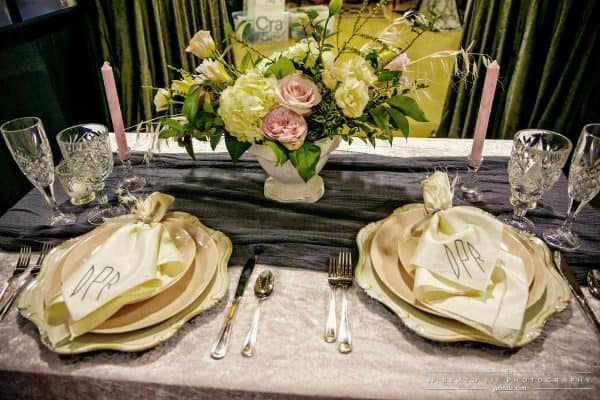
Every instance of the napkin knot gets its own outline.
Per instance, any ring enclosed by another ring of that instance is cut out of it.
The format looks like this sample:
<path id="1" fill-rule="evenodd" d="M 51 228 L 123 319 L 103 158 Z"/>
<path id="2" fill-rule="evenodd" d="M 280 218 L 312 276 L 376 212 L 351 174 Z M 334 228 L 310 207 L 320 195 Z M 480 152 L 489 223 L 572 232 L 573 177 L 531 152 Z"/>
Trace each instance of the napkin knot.
<path id="1" fill-rule="evenodd" d="M 423 197 L 425 209 L 428 215 L 442 210 L 446 210 L 452 206 L 453 193 L 456 179 L 450 182 L 447 173 L 439 171 L 435 171 L 435 172 L 422 181 Z"/>
<path id="2" fill-rule="evenodd" d="M 174 201 L 174 197 L 170 195 L 159 192 L 155 192 L 142 201 L 138 201 L 134 209 L 133 213 L 141 223 L 148 224 L 161 222 L 165 215 L 169 207 Z"/>

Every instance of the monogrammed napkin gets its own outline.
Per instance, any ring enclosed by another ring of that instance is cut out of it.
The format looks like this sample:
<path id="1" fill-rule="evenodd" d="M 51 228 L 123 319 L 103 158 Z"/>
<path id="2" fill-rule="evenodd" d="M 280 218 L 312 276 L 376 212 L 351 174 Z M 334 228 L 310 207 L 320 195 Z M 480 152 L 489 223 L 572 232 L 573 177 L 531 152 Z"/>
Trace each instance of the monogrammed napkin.
<path id="1" fill-rule="evenodd" d="M 151 297 L 166 288 L 179 279 L 191 264 L 195 249 L 179 249 L 169 231 L 159 222 L 153 220 L 151 214 L 162 218 L 166 209 L 165 202 L 173 199 L 158 196 L 148 199 L 143 207 L 147 212 L 145 222 L 136 218 L 128 222 L 111 222 L 123 225 L 117 229 L 86 258 L 77 267 L 62 283 L 60 290 L 49 302 L 46 312 L 49 338 L 54 344 L 66 339 L 79 336 L 96 327 L 116 312 L 124 305 Z M 194 246 L 193 239 L 183 230 L 177 233 L 179 242 Z M 182 240 L 183 235 L 189 237 L 188 241 Z"/>
<path id="2" fill-rule="evenodd" d="M 528 298 L 528 287 L 524 267 L 520 259 L 500 249 L 503 228 L 503 224 L 495 218 L 474 207 L 450 207 L 446 201 L 443 202 L 447 209 L 440 208 L 441 201 L 434 205 L 430 203 L 431 197 L 427 197 L 426 209 L 436 210 L 432 216 L 421 224 L 421 235 L 416 249 L 409 263 L 409 271 L 414 274 L 414 294 L 417 299 L 442 315 L 455 319 L 488 334 L 509 345 L 513 344 L 518 339 Z M 439 182 L 448 182 L 438 177 L 424 184 L 425 188 L 430 184 L 439 188 Z M 445 200 L 449 197 L 445 190 L 437 191 Z M 427 193 L 437 193 L 430 187 Z"/>

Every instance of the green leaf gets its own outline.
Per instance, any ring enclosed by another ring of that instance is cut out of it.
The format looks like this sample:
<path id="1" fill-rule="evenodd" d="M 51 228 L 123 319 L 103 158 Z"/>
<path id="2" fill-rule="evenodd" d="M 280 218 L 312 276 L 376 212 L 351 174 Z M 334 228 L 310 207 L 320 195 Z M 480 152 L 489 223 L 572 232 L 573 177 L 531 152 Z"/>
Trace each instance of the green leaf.
<path id="1" fill-rule="evenodd" d="M 184 114 L 188 121 L 192 122 L 195 118 L 198 111 L 198 100 L 200 93 L 200 88 L 195 88 L 189 93 L 184 102 L 182 109 L 182 113 Z"/>
<path id="2" fill-rule="evenodd" d="M 402 112 L 398 110 L 390 107 L 387 111 L 391 117 L 392 126 L 396 128 L 401 130 L 406 139 L 409 135 L 409 125 L 408 121 L 406 117 Z"/>
<path id="3" fill-rule="evenodd" d="M 311 21 L 315 19 L 319 16 L 319 14 L 316 10 L 310 9 L 308 10 L 302 10 L 308 17 Z"/>
<path id="4" fill-rule="evenodd" d="M 263 144 L 271 148 L 277 159 L 277 165 L 283 165 L 288 159 L 288 150 L 279 143 L 274 141 L 264 140 Z"/>
<path id="5" fill-rule="evenodd" d="M 179 121 L 170 118 L 166 118 L 161 121 L 161 124 L 165 125 L 170 128 L 175 130 L 178 132 L 183 132 L 185 128 Z"/>
<path id="6" fill-rule="evenodd" d="M 172 128 L 166 128 L 159 133 L 159 139 L 165 139 L 174 137 L 181 133 L 177 130 Z"/>
<path id="7" fill-rule="evenodd" d="M 241 61 L 240 65 L 240 69 L 241 71 L 245 71 L 252 60 L 252 58 L 250 52 L 246 51 Z"/>
<path id="8" fill-rule="evenodd" d="M 388 99 L 387 103 L 391 106 L 403 112 L 407 116 L 417 121 L 422 122 L 428 122 L 428 119 L 427 119 L 415 100 L 410 97 L 400 95 L 402 96 L 395 96 Z"/>
<path id="9" fill-rule="evenodd" d="M 231 24 L 228 22 L 226 22 L 224 26 L 224 32 L 226 36 L 230 36 L 233 32 Z"/>
<path id="10" fill-rule="evenodd" d="M 208 98 L 208 96 L 205 96 L 205 101 L 203 107 L 203 112 L 206 113 L 210 114 L 214 114 L 214 108 L 212 104 Z"/>
<path id="11" fill-rule="evenodd" d="M 196 160 L 195 154 L 193 148 L 193 144 L 191 140 L 189 140 L 184 142 L 184 146 L 186 151 L 190 157 L 194 160 Z"/>
<path id="12" fill-rule="evenodd" d="M 389 117 L 382 107 L 378 107 L 369 111 L 369 113 L 373 118 L 376 124 L 386 135 L 390 136 L 391 134 L 390 126 L 388 121 Z"/>
<path id="13" fill-rule="evenodd" d="M 216 135 L 210 136 L 210 145 L 212 150 L 214 151 L 219 143 L 221 138 L 221 134 Z"/>
<path id="14" fill-rule="evenodd" d="M 251 143 L 239 141 L 239 140 L 226 132 L 225 137 L 225 141 L 226 147 L 231 158 L 234 163 L 238 161 L 238 160 L 243 154 L 251 145 Z"/>
<path id="15" fill-rule="evenodd" d="M 299 149 L 289 153 L 289 158 L 292 164 L 298 172 L 301 178 L 306 182 L 316 174 L 316 167 L 320 157 L 321 151 L 319 146 L 309 142 L 305 142 Z"/>
<path id="16" fill-rule="evenodd" d="M 264 76 L 267 77 L 274 74 L 277 79 L 281 79 L 287 75 L 296 71 L 294 65 L 290 59 L 286 57 L 281 57 L 268 67 L 265 72 Z"/>
<path id="17" fill-rule="evenodd" d="M 378 74 L 378 81 L 390 81 L 396 79 L 400 76 L 401 72 L 402 71 L 397 71 L 383 70 L 382 72 Z"/>

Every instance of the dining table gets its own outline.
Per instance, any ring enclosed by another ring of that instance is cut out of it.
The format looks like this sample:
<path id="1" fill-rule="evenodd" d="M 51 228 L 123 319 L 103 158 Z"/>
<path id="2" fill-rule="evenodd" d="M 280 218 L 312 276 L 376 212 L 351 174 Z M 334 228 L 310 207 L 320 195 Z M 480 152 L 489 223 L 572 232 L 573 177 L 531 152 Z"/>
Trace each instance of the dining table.
<path id="1" fill-rule="evenodd" d="M 325 182 L 325 196 L 315 204 L 283 204 L 263 197 L 265 173 L 251 155 L 245 155 L 236 163 L 231 162 L 222 142 L 213 152 L 208 143 L 194 143 L 195 160 L 174 142 L 155 143 L 152 137 L 131 132 L 127 137 L 132 153 L 133 171 L 149 181 L 144 193 L 159 191 L 176 197 L 172 209 L 189 212 L 210 228 L 223 232 L 234 244 L 228 267 L 229 290 L 216 305 L 187 322 L 175 334 L 154 348 L 137 352 L 103 350 L 71 355 L 56 354 L 41 343 L 38 330 L 13 307 L 0 325 L 0 399 L 261 399 L 441 399 L 520 398 L 531 399 L 566 398 L 595 399 L 600 388 L 600 333 L 587 319 L 575 300 L 546 322 L 539 337 L 522 347 L 509 348 L 471 341 L 441 342 L 422 337 L 385 306 L 354 284 L 347 292 L 353 350 L 345 355 L 323 339 L 330 291 L 327 279 L 328 258 L 348 249 L 358 259 L 356 236 L 363 226 L 382 219 L 406 203 L 422 203 L 421 180 L 438 169 L 452 177 L 465 175 L 472 139 L 397 138 L 391 143 L 378 141 L 375 146 L 355 139 L 351 144 L 342 142 L 320 174 Z M 90 206 L 72 206 L 57 182 L 55 186 L 58 205 L 79 217 L 70 228 L 44 225 L 49 212 L 39 192 L 33 189 L 0 218 L 0 280 L 9 278 L 21 247 L 29 244 L 38 251 L 45 242 L 57 244 L 95 228 L 84 221 Z M 499 217 L 512 212 L 507 166 L 513 142 L 509 140 L 486 140 L 477 179 L 483 194 L 482 202 L 471 204 L 455 197 L 455 204 L 476 206 Z M 572 228 L 583 238 L 583 247 L 565 255 L 596 314 L 600 316 L 600 303 L 585 289 L 585 273 L 600 261 L 600 214 L 588 205 L 579 214 Z M 238 308 L 226 356 L 216 361 L 210 353 L 231 302 L 245 259 L 259 252 L 258 261 Z M 527 215 L 536 223 L 536 235 L 563 222 L 568 204 L 567 179 L 563 173 L 556 184 Z M 263 304 L 255 356 L 242 357 L 241 348 L 258 302 L 251 288 L 256 277 L 268 268 L 274 275 L 274 291 Z M 106 186 L 115 189 L 121 168 L 115 156 L 115 169 Z"/>

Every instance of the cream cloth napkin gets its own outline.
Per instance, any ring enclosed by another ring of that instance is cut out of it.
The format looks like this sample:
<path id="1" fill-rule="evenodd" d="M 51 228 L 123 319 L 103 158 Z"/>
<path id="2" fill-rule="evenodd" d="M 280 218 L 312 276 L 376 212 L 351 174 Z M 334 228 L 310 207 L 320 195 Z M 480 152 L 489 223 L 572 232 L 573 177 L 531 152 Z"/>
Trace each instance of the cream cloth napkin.
<path id="1" fill-rule="evenodd" d="M 145 222 L 134 222 L 126 223 L 116 231 L 62 283 L 60 292 L 49 301 L 46 312 L 47 331 L 50 340 L 54 344 L 79 336 L 93 329 L 119 310 L 123 305 L 149 298 L 173 283 L 187 270 L 192 260 L 180 252 L 167 229 L 159 222 L 148 222 L 153 219 L 149 216 Z M 146 200 L 145 209 L 158 212 L 157 216 L 161 219 L 166 209 L 163 202 L 174 201 L 172 197 L 152 196 Z M 156 203 L 155 207 L 147 203 Z"/>
<path id="2" fill-rule="evenodd" d="M 419 301 L 441 314 L 464 323 L 490 335 L 509 345 L 513 345 L 519 337 L 528 297 L 528 286 L 524 267 L 520 259 L 500 249 L 503 227 L 503 223 L 473 207 L 451 207 L 437 212 L 427 221 L 423 222 L 423 230 L 416 249 L 408 265 L 409 272 L 414 274 L 413 292 Z M 440 209 L 440 200 L 425 197 L 427 202 L 426 209 Z M 438 177 L 424 184 L 425 189 L 429 184 L 440 188 L 440 181 L 446 188 L 447 176 L 444 181 Z M 447 206 L 449 193 L 445 190 L 439 190 L 437 195 L 443 198 L 443 203 Z"/>

